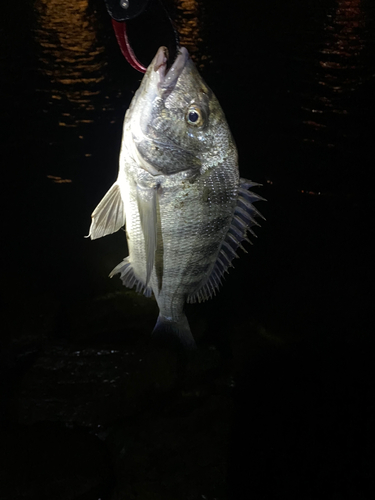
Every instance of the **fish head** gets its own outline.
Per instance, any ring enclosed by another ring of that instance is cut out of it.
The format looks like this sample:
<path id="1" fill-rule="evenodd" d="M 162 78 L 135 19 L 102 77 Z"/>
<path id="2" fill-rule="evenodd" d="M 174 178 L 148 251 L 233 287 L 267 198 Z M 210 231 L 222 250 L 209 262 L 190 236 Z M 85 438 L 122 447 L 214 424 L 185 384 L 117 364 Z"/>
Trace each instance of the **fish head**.
<path id="1" fill-rule="evenodd" d="M 182 47 L 172 65 L 168 69 L 168 50 L 161 46 L 149 67 L 127 113 L 126 121 L 128 125 L 125 131 L 138 165 L 153 175 L 169 175 L 183 171 L 194 175 L 223 161 L 229 154 L 232 158 L 237 158 L 236 149 L 223 112 L 218 101 L 197 70 L 186 49 Z"/>

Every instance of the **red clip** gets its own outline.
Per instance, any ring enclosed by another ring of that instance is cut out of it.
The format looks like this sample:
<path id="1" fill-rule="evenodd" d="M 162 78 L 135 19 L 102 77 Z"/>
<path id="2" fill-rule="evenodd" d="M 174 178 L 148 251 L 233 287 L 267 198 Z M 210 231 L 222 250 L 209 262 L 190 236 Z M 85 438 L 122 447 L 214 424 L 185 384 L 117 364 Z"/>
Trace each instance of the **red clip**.
<path id="1" fill-rule="evenodd" d="M 130 45 L 127 35 L 126 26 L 126 22 L 119 22 L 113 19 L 112 18 L 112 23 L 115 33 L 117 41 L 120 47 L 122 53 L 129 64 L 135 69 L 142 73 L 146 73 L 146 68 L 139 62 L 134 53 Z"/>

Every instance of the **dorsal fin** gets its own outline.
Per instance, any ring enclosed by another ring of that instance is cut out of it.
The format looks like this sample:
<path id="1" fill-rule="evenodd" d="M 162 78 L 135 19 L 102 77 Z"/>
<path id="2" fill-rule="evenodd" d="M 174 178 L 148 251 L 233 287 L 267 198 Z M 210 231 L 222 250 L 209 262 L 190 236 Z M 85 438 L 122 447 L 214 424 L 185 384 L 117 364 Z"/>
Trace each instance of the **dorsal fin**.
<path id="1" fill-rule="evenodd" d="M 238 197 L 231 224 L 225 237 L 220 246 L 217 258 L 210 274 L 194 293 L 190 294 L 187 298 L 187 302 L 192 303 L 205 301 L 215 295 L 221 284 L 221 281 L 229 267 L 233 267 L 232 260 L 239 255 L 236 254 L 238 248 L 245 250 L 242 245 L 243 240 L 251 243 L 246 236 L 249 231 L 255 238 L 256 236 L 251 227 L 259 224 L 254 217 L 259 217 L 264 218 L 260 213 L 252 204 L 257 201 L 266 201 L 264 198 L 248 190 L 251 187 L 261 185 L 242 178 L 241 178 L 238 193 Z"/>

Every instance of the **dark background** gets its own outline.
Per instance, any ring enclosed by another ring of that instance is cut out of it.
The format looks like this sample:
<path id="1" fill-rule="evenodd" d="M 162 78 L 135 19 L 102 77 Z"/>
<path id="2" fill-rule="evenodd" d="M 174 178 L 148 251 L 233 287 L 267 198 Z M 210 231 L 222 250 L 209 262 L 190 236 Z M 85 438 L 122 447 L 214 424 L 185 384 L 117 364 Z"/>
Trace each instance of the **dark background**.
<path id="1" fill-rule="evenodd" d="M 122 58 L 103 1 L 27 0 L 2 5 L 0 37 L 1 161 L 2 168 L 1 281 L 1 421 L 0 478 L 2 499 L 167 499 L 282 498 L 314 499 L 373 498 L 367 492 L 374 487 L 374 351 L 373 320 L 373 194 L 375 83 L 375 7 L 370 0 L 308 0 L 167 2 L 185 45 L 222 105 L 239 150 L 241 175 L 263 184 L 257 191 L 269 201 L 257 205 L 267 219 L 247 255 L 242 253 L 219 295 L 208 303 L 186 307 L 199 350 L 187 357 L 148 345 L 157 314 L 156 303 L 122 287 L 119 278 L 108 279 L 109 272 L 127 255 L 124 232 L 93 242 L 87 239 L 91 213 L 117 176 L 123 117 L 141 78 Z M 158 27 L 139 21 L 129 26 L 129 34 L 141 62 L 149 63 L 160 43 Z"/>

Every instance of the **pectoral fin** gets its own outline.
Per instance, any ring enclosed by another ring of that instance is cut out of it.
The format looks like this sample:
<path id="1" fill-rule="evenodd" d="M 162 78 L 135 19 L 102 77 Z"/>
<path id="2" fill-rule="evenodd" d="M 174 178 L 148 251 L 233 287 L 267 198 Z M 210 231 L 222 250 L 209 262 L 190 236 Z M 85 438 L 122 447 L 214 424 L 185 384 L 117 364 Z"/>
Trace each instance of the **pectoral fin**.
<path id="1" fill-rule="evenodd" d="M 137 185 L 137 200 L 140 217 L 141 225 L 144 237 L 146 254 L 146 286 L 148 284 L 154 264 L 157 241 L 157 187 L 147 188 L 143 188 Z"/>
<path id="2" fill-rule="evenodd" d="M 115 183 L 106 194 L 92 214 L 92 220 L 90 228 L 89 237 L 92 239 L 96 239 L 113 233 L 120 229 L 125 223 L 125 215 L 124 204 L 121 197 L 119 184 Z"/>

